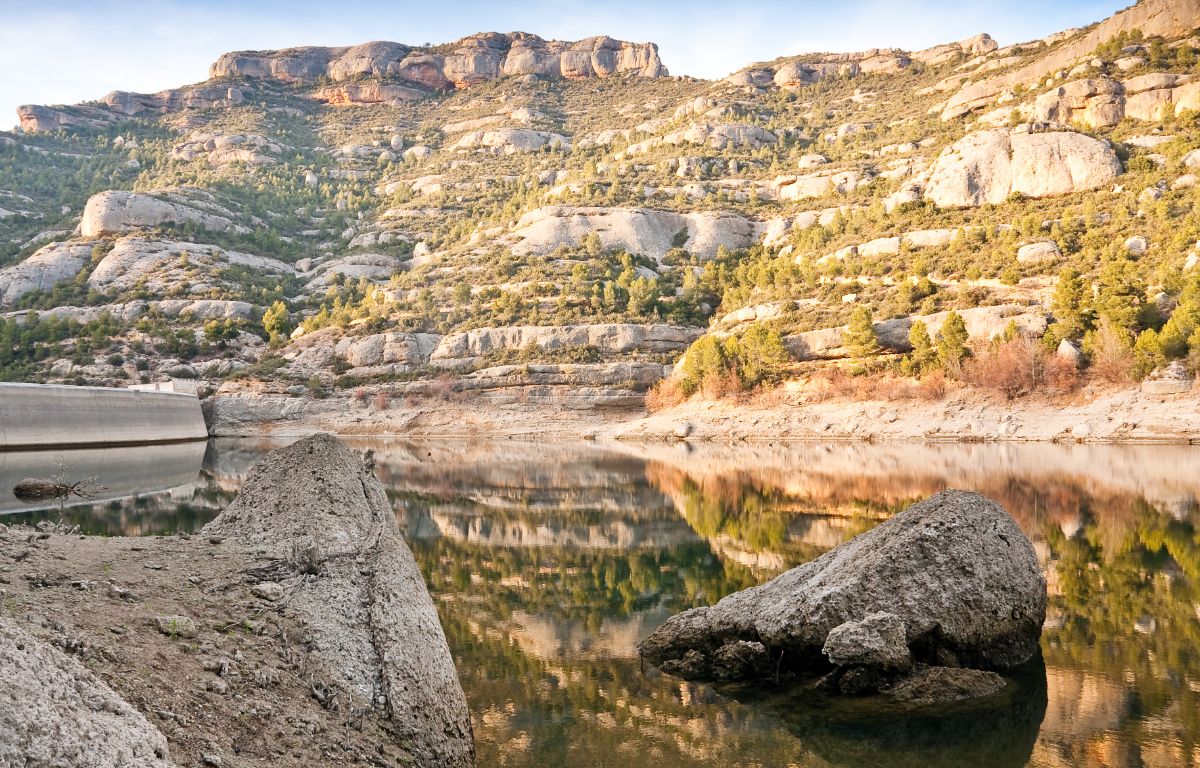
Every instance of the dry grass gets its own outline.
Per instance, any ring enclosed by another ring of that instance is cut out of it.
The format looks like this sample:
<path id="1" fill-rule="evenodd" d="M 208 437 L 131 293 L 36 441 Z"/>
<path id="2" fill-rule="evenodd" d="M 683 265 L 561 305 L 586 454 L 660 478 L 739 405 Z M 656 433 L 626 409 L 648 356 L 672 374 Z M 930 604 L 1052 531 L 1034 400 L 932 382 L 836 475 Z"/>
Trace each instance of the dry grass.
<path id="1" fill-rule="evenodd" d="M 648 390 L 645 397 L 645 406 L 648 412 L 655 413 L 671 408 L 684 402 L 687 398 L 674 378 L 669 377 L 659 381 Z"/>
<path id="2" fill-rule="evenodd" d="M 863 401 L 910 401 L 914 400 L 935 401 L 945 398 L 948 387 L 946 378 L 941 371 L 932 372 L 920 380 L 898 376 L 889 372 L 866 375 L 852 375 L 839 366 L 816 371 L 809 380 L 809 399 L 818 402 L 836 398 Z"/>

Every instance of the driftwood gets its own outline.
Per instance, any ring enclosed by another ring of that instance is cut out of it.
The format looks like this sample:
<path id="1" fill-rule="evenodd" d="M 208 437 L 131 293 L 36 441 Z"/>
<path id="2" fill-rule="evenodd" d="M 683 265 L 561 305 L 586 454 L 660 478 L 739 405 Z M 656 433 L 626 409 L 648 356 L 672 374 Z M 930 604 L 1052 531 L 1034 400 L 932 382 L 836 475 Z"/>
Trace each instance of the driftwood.
<path id="1" fill-rule="evenodd" d="M 50 479 L 28 478 L 22 480 L 12 488 L 14 496 L 23 501 L 58 500 L 62 502 L 72 497 L 91 499 L 100 491 L 105 490 L 104 486 L 95 484 L 96 477 L 89 477 L 76 481 L 70 480 L 64 463 L 60 461 L 58 474 Z"/>
<path id="2" fill-rule="evenodd" d="M 70 495 L 70 487 L 65 484 L 57 483 L 53 481 L 33 478 L 26 478 L 15 485 L 12 489 L 13 494 L 19 499 L 27 501 L 53 499 Z"/>

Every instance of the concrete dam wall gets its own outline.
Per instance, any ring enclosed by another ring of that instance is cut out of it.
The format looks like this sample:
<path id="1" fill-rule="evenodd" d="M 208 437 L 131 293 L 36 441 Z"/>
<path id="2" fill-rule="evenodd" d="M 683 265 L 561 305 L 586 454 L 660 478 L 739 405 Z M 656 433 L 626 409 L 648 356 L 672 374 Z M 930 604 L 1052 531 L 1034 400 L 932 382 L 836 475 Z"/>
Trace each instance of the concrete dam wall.
<path id="1" fill-rule="evenodd" d="M 192 395 L 110 388 L 0 383 L 0 449 L 129 445 L 206 439 L 207 433 L 198 398 Z"/>

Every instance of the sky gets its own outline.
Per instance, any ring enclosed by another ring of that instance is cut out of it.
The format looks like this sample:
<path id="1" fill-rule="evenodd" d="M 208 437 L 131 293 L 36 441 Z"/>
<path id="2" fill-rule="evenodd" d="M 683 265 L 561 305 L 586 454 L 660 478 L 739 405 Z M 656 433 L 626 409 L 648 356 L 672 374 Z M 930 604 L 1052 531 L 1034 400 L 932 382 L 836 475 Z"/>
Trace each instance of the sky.
<path id="1" fill-rule="evenodd" d="M 15 124 L 15 108 L 22 103 L 55 104 L 97 99 L 112 90 L 151 92 L 205 80 L 209 64 L 225 51 L 312 45 L 350 45 L 377 39 L 413 44 L 448 42 L 479 31 L 526 31 L 548 38 L 573 40 L 601 34 L 624 40 L 658 42 L 661 58 L 672 73 L 717 79 L 752 62 L 816 51 L 852 51 L 875 47 L 918 49 L 987 31 L 1003 45 L 1043 37 L 1056 31 L 1097 21 L 1132 3 L 1128 0 L 701 0 L 654 2 L 647 0 L 542 0 L 414 2 L 371 0 L 0 0 L 0 127 Z"/>

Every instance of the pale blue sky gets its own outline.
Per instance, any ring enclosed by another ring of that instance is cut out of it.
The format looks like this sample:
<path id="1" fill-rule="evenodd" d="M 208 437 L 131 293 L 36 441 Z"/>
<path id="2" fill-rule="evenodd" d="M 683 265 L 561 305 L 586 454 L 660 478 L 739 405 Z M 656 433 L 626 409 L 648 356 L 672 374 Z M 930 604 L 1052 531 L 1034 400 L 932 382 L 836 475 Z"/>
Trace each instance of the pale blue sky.
<path id="1" fill-rule="evenodd" d="M 1004 44 L 1037 38 L 1067 27 L 1086 25 L 1130 4 L 1131 0 L 769 0 L 689 0 L 685 2 L 649 2 L 645 0 L 515 0 L 508 2 L 412 2 L 363 0 L 0 0 L 0 127 L 15 124 L 14 107 L 26 103 L 69 103 L 98 98 L 115 89 L 149 92 L 204 80 L 211 62 L 225 50 L 277 48 L 303 44 L 344 45 L 374 40 L 391 40 L 413 44 L 450 41 L 478 31 L 528 31 L 548 38 L 575 39 L 599 34 L 659 44 L 661 57 L 673 73 L 716 79 L 754 61 L 814 51 L 849 51 L 872 47 L 899 47 L 913 50 L 987 31 Z"/>

